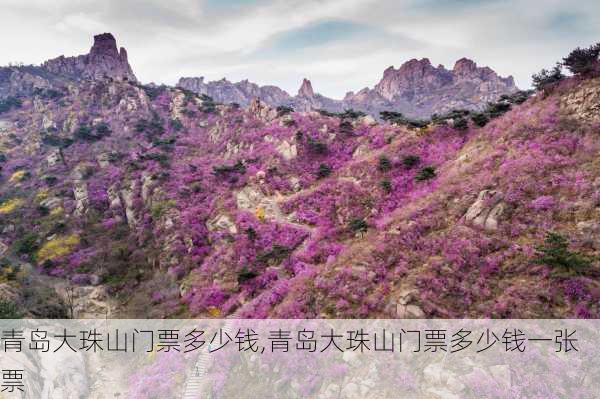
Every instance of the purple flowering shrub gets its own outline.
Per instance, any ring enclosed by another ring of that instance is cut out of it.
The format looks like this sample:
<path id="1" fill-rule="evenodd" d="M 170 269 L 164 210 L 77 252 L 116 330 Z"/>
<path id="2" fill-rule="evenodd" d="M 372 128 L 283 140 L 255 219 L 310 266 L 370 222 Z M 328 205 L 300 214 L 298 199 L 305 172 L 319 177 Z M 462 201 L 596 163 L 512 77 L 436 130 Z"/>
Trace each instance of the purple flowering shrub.
<path id="1" fill-rule="evenodd" d="M 0 136 L 0 239 L 21 257 L 35 265 L 39 272 L 70 279 L 73 284 L 105 283 L 121 294 L 145 296 L 166 316 L 224 316 L 234 313 L 248 317 L 399 317 L 396 304 L 401 291 L 414 290 L 411 300 L 429 317 L 520 317 L 551 316 L 598 317 L 597 261 L 587 275 L 556 276 L 549 266 L 535 262 L 535 250 L 550 230 L 566 235 L 572 248 L 596 260 L 598 248 L 580 233 L 577 223 L 594 223 L 600 203 L 597 123 L 577 120 L 562 107 L 560 98 L 578 89 L 578 83 L 566 78 L 551 95 L 534 97 L 480 128 L 455 129 L 445 124 L 416 129 L 310 112 L 271 117 L 228 105 L 204 104 L 200 98 L 169 87 L 148 96 L 144 89 L 126 82 L 89 82 L 59 100 L 48 98 L 23 99 L 22 106 L 2 115 L 11 125 L 11 133 Z M 480 204 L 484 208 L 500 205 L 494 229 L 485 229 L 465 217 L 484 189 L 496 193 Z"/>

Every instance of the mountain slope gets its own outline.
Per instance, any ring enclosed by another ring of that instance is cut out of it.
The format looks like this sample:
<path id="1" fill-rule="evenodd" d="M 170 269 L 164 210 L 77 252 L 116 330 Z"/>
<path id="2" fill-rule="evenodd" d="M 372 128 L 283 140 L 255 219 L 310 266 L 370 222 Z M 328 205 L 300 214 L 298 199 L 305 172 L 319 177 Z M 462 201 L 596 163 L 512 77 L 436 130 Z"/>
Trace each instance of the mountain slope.
<path id="1" fill-rule="evenodd" d="M 293 112 L 253 99 L 246 108 L 220 104 L 186 89 L 140 84 L 124 75 L 109 77 L 99 73 L 118 53 L 111 40 L 107 57 L 89 57 L 84 72 L 51 72 L 42 67 L 18 67 L 11 72 L 40 78 L 50 86 L 17 86 L 19 95 L 0 102 L 0 299 L 4 315 L 46 317 L 214 317 L 232 314 L 253 317 L 599 317 L 598 257 L 600 249 L 600 112 L 600 79 L 569 78 L 550 90 L 527 99 L 520 95 L 490 106 L 484 114 L 459 112 L 417 125 L 395 116 L 386 124 L 356 113 Z M 317 97 L 306 80 L 296 98 L 309 103 Z M 470 73 L 489 74 L 463 61 Z"/>
<path id="2" fill-rule="evenodd" d="M 597 264 L 581 275 L 552 275 L 553 269 L 535 261 L 535 247 L 543 244 L 546 232 L 556 230 L 571 241 L 570 249 L 590 257 L 598 255 L 599 166 L 597 162 L 600 143 L 597 133 L 600 81 L 570 82 L 548 98 L 533 98 L 480 129 L 456 130 L 445 124 L 414 130 L 364 119 L 343 119 L 312 113 L 280 114 L 256 100 L 247 110 L 212 103 L 178 89 L 143 87 L 127 81 L 82 81 L 75 90 L 50 98 L 37 94 L 2 114 L 0 143 L 2 161 L 0 237 L 4 255 L 32 263 L 36 272 L 70 280 L 72 284 L 118 300 L 114 315 L 141 316 L 225 315 L 235 311 L 247 317 L 465 316 L 524 317 L 598 316 Z M 5 291 L 27 311 L 26 301 L 9 287 L 27 282 L 5 262 Z"/>

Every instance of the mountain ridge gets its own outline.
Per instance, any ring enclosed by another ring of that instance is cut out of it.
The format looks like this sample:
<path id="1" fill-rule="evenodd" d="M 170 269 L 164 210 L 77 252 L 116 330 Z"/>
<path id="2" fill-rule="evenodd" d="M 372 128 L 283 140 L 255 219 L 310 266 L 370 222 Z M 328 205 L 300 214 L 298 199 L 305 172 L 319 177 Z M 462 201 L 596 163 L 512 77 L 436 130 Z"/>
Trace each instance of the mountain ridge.
<path id="1" fill-rule="evenodd" d="M 217 81 L 205 82 L 203 77 L 181 77 L 176 86 L 201 94 L 207 95 L 222 103 L 237 103 L 243 106 L 249 106 L 253 98 L 259 98 L 268 105 L 290 107 L 298 111 L 323 110 L 336 113 L 349 109 L 354 109 L 372 114 L 377 117 L 381 111 L 395 111 L 414 118 L 423 118 L 461 108 L 472 110 L 480 110 L 503 95 L 518 91 L 511 76 L 505 78 L 498 76 L 490 67 L 478 67 L 475 62 L 467 58 L 458 59 L 450 71 L 440 65 L 434 68 L 428 58 L 408 60 L 397 69 L 392 66 L 384 70 L 382 77 L 373 88 L 364 88 L 356 92 L 350 91 L 341 99 L 333 99 L 322 95 L 313 89 L 311 81 L 305 77 L 295 97 L 275 85 L 260 86 L 247 79 L 234 83 L 224 78 Z M 76 56 L 61 56 L 45 61 L 39 66 L 17 67 L 0 67 L 0 96 L 32 94 L 34 90 L 60 89 L 83 79 L 99 80 L 104 79 L 126 80 L 139 83 L 129 63 L 126 48 L 117 46 L 115 37 L 109 33 L 94 35 L 94 42 L 88 53 Z"/>
<path id="2" fill-rule="evenodd" d="M 356 92 L 350 91 L 340 100 L 332 99 L 315 92 L 309 79 L 304 78 L 295 97 L 275 86 L 259 86 L 246 80 L 234 84 L 225 79 L 205 83 L 203 78 L 181 78 L 176 86 L 201 94 L 209 95 L 218 101 L 226 103 L 235 102 L 245 106 L 251 102 L 252 97 L 246 95 L 243 86 L 250 84 L 255 89 L 250 93 L 272 106 L 290 106 L 298 111 L 325 110 L 331 112 L 342 112 L 347 109 L 354 109 L 377 115 L 382 111 L 399 111 L 410 117 L 428 117 L 435 113 L 442 114 L 454 109 L 482 110 L 488 102 L 497 101 L 502 95 L 510 94 L 519 91 L 512 76 L 501 77 L 489 67 L 478 67 L 474 61 L 464 57 L 456 61 L 452 70 L 447 70 L 443 66 L 433 67 L 428 58 L 408 60 L 397 69 L 391 66 L 384 71 L 381 79 L 372 89 L 367 87 Z"/>

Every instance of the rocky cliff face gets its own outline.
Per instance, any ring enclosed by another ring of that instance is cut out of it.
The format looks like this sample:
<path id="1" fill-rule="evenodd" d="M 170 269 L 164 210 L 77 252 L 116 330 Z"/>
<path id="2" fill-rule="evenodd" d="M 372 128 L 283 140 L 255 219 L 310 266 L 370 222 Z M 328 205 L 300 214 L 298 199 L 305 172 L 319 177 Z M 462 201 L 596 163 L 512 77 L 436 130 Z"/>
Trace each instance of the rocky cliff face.
<path id="1" fill-rule="evenodd" d="M 434 67 L 427 58 L 419 60 L 414 59 L 404 63 L 398 70 L 391 67 L 385 70 L 381 80 L 373 89 L 365 88 L 355 93 L 349 91 L 341 101 L 316 94 L 309 79 L 304 79 L 297 95 L 293 97 L 274 86 L 266 86 L 260 87 L 247 81 L 232 83 L 224 79 L 216 82 L 204 83 L 203 78 L 181 78 L 177 86 L 199 93 L 209 95 L 218 101 L 226 103 L 234 102 L 244 105 L 250 104 L 253 95 L 272 106 L 287 105 L 299 111 L 323 109 L 332 112 L 338 112 L 351 108 L 376 115 L 383 110 L 397 111 L 411 117 L 427 117 L 435 113 L 441 114 L 454 109 L 462 108 L 476 110 L 483 108 L 487 102 L 496 101 L 501 95 L 516 92 L 517 88 L 512 77 L 502 78 L 488 67 L 479 67 L 471 60 L 464 58 L 458 60 L 452 70 L 448 70 L 443 66 Z M 253 90 L 243 89 L 250 86 Z"/>
<path id="2" fill-rule="evenodd" d="M 108 32 L 94 36 L 94 44 L 88 54 L 70 57 L 61 56 L 44 62 L 41 66 L 27 65 L 0 67 L 0 99 L 12 96 L 27 96 L 37 93 L 43 93 L 47 96 L 55 96 L 67 91 L 70 85 L 73 89 L 77 83 L 84 79 L 100 81 L 107 78 L 122 81 L 138 82 L 128 61 L 127 51 L 122 47 L 118 50 L 114 36 Z"/>
<path id="3" fill-rule="evenodd" d="M 441 114 L 451 110 L 463 108 L 474 110 L 480 109 L 488 102 L 495 101 L 503 94 L 509 94 L 518 90 L 512 77 L 503 78 L 499 76 L 489 67 L 479 67 L 471 60 L 464 58 L 458 60 L 452 70 L 448 70 L 442 65 L 434 67 L 426 57 L 420 60 L 413 59 L 407 62 L 397 69 L 390 67 L 386 69 L 380 82 L 372 89 L 364 89 L 356 94 L 350 93 L 345 97 L 344 102 L 359 109 L 371 110 L 376 109 L 381 110 L 385 109 L 396 110 L 413 117 L 425 117 L 435 113 Z"/>
<path id="4" fill-rule="evenodd" d="M 315 94 L 313 90 L 311 82 L 308 79 L 304 78 L 301 86 L 298 92 L 298 97 L 305 97 L 309 98 L 314 97 Z"/>
<path id="5" fill-rule="evenodd" d="M 94 36 L 94 43 L 88 54 L 72 57 L 61 56 L 57 58 L 49 60 L 43 63 L 42 67 L 53 73 L 61 75 L 66 75 L 77 78 L 100 79 L 107 77 L 119 80 L 127 80 L 135 82 L 137 80 L 129 64 L 126 50 L 122 47 L 117 51 L 116 41 L 113 35 L 109 33 L 105 33 Z"/>
<path id="6" fill-rule="evenodd" d="M 275 86 L 260 86 L 247 80 L 245 80 L 235 83 L 231 82 L 226 79 L 222 79 L 218 81 L 205 82 L 203 77 L 181 77 L 177 86 L 198 94 L 205 94 L 222 103 L 236 103 L 245 106 L 249 106 L 253 98 L 258 98 L 267 103 L 273 105 L 281 105 L 289 103 L 292 97 L 285 91 Z"/>
<path id="7" fill-rule="evenodd" d="M 48 89 L 52 87 L 52 83 L 43 69 L 39 67 L 29 66 L 21 66 L 19 67 L 0 67 L 0 98 L 11 96 L 17 96 L 30 94 L 37 89 Z"/>

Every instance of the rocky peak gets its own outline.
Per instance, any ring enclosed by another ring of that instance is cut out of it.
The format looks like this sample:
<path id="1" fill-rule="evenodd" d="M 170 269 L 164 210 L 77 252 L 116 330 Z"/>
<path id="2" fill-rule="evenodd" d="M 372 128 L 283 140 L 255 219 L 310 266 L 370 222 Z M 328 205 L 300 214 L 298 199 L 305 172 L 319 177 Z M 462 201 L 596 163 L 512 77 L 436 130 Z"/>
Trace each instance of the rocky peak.
<path id="1" fill-rule="evenodd" d="M 454 108 L 463 108 L 476 109 L 483 106 L 487 101 L 493 101 L 502 95 L 517 90 L 512 77 L 503 78 L 497 75 L 490 67 L 478 67 L 474 61 L 466 58 L 459 59 L 452 70 L 447 70 L 443 65 L 433 66 L 428 58 L 408 60 L 397 69 L 390 67 L 385 70 L 382 78 L 373 90 L 374 94 L 379 96 L 389 103 L 381 105 L 391 109 L 398 109 L 411 116 L 425 117 L 435 112 L 439 113 Z M 346 96 L 345 101 L 362 101 L 356 93 L 351 100 Z M 377 99 L 372 95 L 368 95 L 369 99 Z"/>
<path id="2" fill-rule="evenodd" d="M 119 52 L 117 52 L 116 40 L 111 33 L 102 33 L 94 36 L 94 41 L 93 45 L 90 50 L 89 54 L 90 58 L 97 57 L 104 57 L 119 58 L 120 56 Z M 121 51 L 124 51 L 124 48 L 121 48 Z"/>
<path id="3" fill-rule="evenodd" d="M 428 58 L 423 58 L 419 60 L 412 59 L 404 63 L 400 67 L 396 72 L 401 75 L 410 76 L 423 76 L 428 73 L 435 69 Z"/>
<path id="4" fill-rule="evenodd" d="M 467 58 L 462 58 L 457 60 L 453 68 L 452 72 L 456 75 L 471 75 L 478 70 L 477 65 L 474 61 Z"/>
<path id="5" fill-rule="evenodd" d="M 397 69 L 390 67 L 384 71 L 383 77 L 380 82 L 376 85 L 374 90 L 381 96 L 387 100 L 390 101 L 399 96 L 408 96 L 407 100 L 412 100 L 412 93 L 416 90 L 422 90 L 431 89 L 445 85 L 451 78 L 450 73 L 442 67 L 435 68 L 427 57 L 420 59 L 412 59 L 404 63 Z"/>
<path id="6" fill-rule="evenodd" d="M 311 82 L 308 79 L 304 78 L 301 86 L 298 92 L 298 96 L 303 97 L 314 97 L 314 93 Z"/>
<path id="7" fill-rule="evenodd" d="M 94 36 L 94 42 L 88 54 L 72 57 L 61 56 L 47 61 L 42 64 L 42 67 L 53 73 L 78 78 L 92 79 L 97 80 L 107 78 L 111 78 L 119 80 L 137 81 L 137 80 L 128 62 L 127 51 L 122 47 L 118 51 L 114 36 L 110 33 L 103 33 Z"/>

